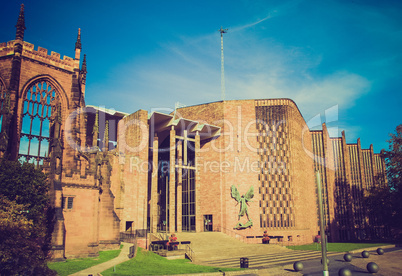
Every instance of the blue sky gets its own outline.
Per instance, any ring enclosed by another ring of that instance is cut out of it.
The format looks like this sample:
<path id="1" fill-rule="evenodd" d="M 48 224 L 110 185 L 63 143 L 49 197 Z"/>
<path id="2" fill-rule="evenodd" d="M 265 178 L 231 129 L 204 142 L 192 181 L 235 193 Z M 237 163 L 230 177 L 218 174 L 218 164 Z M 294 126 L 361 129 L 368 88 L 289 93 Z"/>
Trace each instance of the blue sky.
<path id="1" fill-rule="evenodd" d="M 361 138 L 362 146 L 367 149 L 372 142 L 375 152 L 388 147 L 387 140 L 397 125 L 402 123 L 402 65 L 402 1 L 372 1 L 368 0 L 328 1 L 155 1 L 56 1 L 24 0 L 26 22 L 25 41 L 40 46 L 73 58 L 78 27 L 82 29 L 82 53 L 87 54 L 88 71 L 86 93 L 86 103 L 131 113 L 139 109 L 173 108 L 176 102 L 191 105 L 221 100 L 220 74 L 220 36 L 218 29 L 222 26 L 230 30 L 224 35 L 226 99 L 281 98 L 290 98 L 295 101 L 309 125 L 313 127 L 326 119 L 333 130 L 346 130 L 347 143 L 355 143 L 357 138 Z M 0 13 L 0 42 L 14 39 L 16 22 L 21 2 L 10 0 L 2 3 Z"/>

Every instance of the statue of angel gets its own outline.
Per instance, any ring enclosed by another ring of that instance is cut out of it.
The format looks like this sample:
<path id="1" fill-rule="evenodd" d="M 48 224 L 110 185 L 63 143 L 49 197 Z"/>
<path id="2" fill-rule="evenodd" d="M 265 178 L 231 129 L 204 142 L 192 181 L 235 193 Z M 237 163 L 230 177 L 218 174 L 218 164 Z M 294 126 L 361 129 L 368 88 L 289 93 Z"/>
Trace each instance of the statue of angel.
<path id="1" fill-rule="evenodd" d="M 241 196 L 237 189 L 233 184 L 231 187 L 231 195 L 239 204 L 240 202 L 240 210 L 238 216 L 239 221 L 241 217 L 245 215 L 247 216 L 248 221 L 246 224 L 238 223 L 235 228 L 236 229 L 241 229 L 245 228 L 253 226 L 252 225 L 252 221 L 249 217 L 248 209 L 248 205 L 247 202 L 251 201 L 251 200 L 254 196 L 254 190 L 253 186 L 250 187 L 248 191 L 245 195 Z"/>

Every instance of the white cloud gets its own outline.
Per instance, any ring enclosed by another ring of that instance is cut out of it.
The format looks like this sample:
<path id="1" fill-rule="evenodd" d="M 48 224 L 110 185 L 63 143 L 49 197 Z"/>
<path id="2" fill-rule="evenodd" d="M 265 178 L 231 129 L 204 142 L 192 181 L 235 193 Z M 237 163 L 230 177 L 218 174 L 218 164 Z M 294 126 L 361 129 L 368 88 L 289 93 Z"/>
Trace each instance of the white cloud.
<path id="1" fill-rule="evenodd" d="M 231 31 L 236 32 L 236 31 L 240 31 L 254 26 L 263 22 L 273 17 L 273 16 L 271 13 L 265 17 L 264 18 L 248 24 L 245 24 L 245 25 L 232 28 Z"/>
<path id="2" fill-rule="evenodd" d="M 314 69 L 321 64 L 322 56 L 310 53 L 308 48 L 286 47 L 272 40 L 254 36 L 246 30 L 248 26 L 256 25 L 271 18 L 268 16 L 258 21 L 238 28 L 239 31 L 225 37 L 225 65 L 226 99 L 279 98 L 290 98 L 294 100 L 300 109 L 306 120 L 320 113 L 324 113 L 327 108 L 336 105 L 341 109 L 347 109 L 354 105 L 355 101 L 369 90 L 370 82 L 360 75 L 346 71 L 339 71 L 323 75 L 313 74 Z M 126 103 L 116 102 L 121 107 L 122 111 L 133 112 L 138 108 L 149 109 L 156 107 L 173 107 L 175 102 L 179 101 L 188 105 L 192 105 L 221 100 L 220 93 L 220 45 L 219 32 L 203 36 L 192 38 L 183 38 L 178 42 L 164 45 L 164 50 L 156 54 L 132 61 L 115 69 L 110 83 L 97 88 L 100 93 L 112 90 L 121 95 L 125 95 Z"/>
<path id="3" fill-rule="evenodd" d="M 302 85 L 301 89 L 293 94 L 293 98 L 300 108 L 302 112 L 307 118 L 321 112 L 334 105 L 338 105 L 342 109 L 346 109 L 352 107 L 357 99 L 369 91 L 370 86 L 370 82 L 366 79 L 356 74 L 345 72 L 337 72 L 327 76 L 320 80 L 310 80 Z"/>

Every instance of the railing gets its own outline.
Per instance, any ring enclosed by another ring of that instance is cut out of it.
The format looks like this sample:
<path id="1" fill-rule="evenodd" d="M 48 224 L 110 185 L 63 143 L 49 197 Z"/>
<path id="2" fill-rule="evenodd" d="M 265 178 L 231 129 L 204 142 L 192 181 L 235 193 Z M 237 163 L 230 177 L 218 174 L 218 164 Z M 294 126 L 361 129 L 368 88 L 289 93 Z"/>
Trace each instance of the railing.
<path id="1" fill-rule="evenodd" d="M 136 234 L 133 232 L 120 232 L 120 242 L 135 243 L 136 243 Z"/>
<path id="2" fill-rule="evenodd" d="M 135 257 L 137 252 L 137 246 L 138 248 L 137 241 L 137 234 L 133 232 L 120 232 L 120 242 L 132 243 L 134 245 L 129 248 L 129 252 L 128 257 L 131 258 Z"/>
<path id="3" fill-rule="evenodd" d="M 216 232 L 221 232 L 231 237 L 233 237 L 243 242 L 247 243 L 247 241 L 246 237 L 242 235 L 237 233 L 232 230 L 218 226 L 216 227 L 215 227 L 213 231 Z"/>
<path id="4" fill-rule="evenodd" d="M 160 240 L 167 240 L 169 239 L 169 235 L 165 233 L 157 233 L 156 237 Z"/>
<path id="5" fill-rule="evenodd" d="M 146 237 L 147 233 L 147 229 L 136 229 L 135 232 L 136 236 L 141 238 Z"/>
<path id="6" fill-rule="evenodd" d="M 186 247 L 186 254 L 189 259 L 193 262 L 195 257 L 195 253 L 194 252 L 188 244 Z"/>

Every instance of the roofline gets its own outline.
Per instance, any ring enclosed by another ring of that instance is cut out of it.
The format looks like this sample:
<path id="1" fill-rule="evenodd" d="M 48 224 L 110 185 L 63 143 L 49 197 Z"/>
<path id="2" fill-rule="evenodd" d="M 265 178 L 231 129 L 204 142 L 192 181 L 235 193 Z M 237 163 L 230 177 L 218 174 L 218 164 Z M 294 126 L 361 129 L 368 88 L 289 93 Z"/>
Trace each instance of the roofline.
<path id="1" fill-rule="evenodd" d="M 122 111 L 117 111 L 113 109 L 109 109 L 102 107 L 95 106 L 91 105 L 87 105 L 84 107 L 88 107 L 96 109 L 95 110 L 103 112 L 113 116 L 119 116 L 124 117 L 130 115 L 129 113 L 121 112 Z"/>

